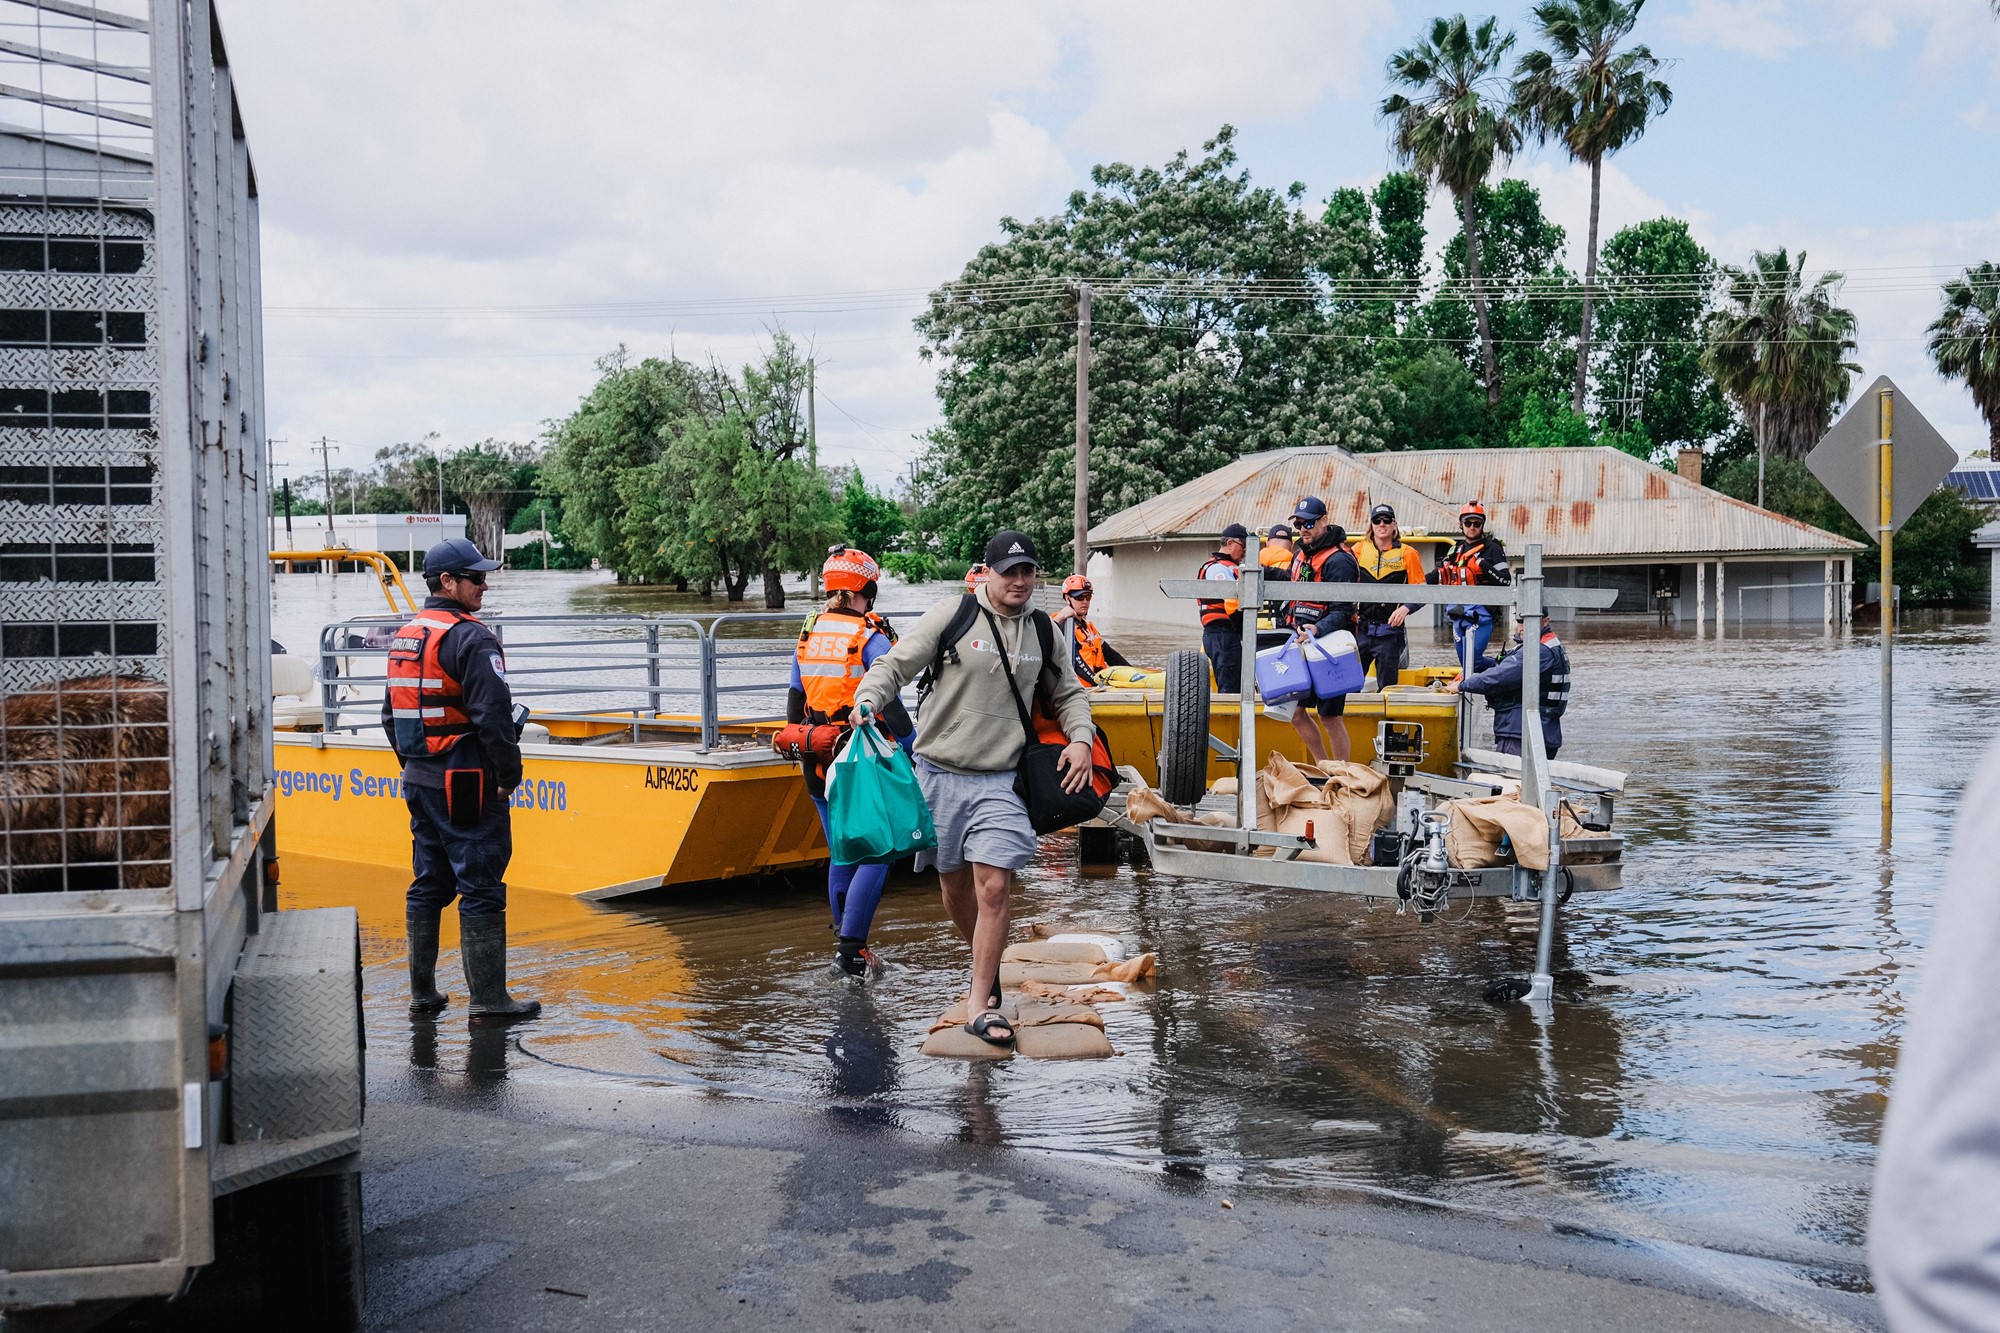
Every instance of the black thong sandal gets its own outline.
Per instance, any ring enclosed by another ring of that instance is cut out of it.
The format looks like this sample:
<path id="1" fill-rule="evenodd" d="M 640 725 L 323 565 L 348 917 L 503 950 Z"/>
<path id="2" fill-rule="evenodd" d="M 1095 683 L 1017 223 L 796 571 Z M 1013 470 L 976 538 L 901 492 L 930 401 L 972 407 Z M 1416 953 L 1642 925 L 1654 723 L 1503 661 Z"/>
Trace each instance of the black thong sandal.
<path id="1" fill-rule="evenodd" d="M 992 1009 L 981 1013 L 965 1025 L 965 1031 L 994 1046 L 1007 1047 L 1015 1044 L 1015 1033 L 1011 1023 L 1001 1011 Z M 1004 1029 L 1004 1035 L 994 1035 L 995 1027 Z"/>

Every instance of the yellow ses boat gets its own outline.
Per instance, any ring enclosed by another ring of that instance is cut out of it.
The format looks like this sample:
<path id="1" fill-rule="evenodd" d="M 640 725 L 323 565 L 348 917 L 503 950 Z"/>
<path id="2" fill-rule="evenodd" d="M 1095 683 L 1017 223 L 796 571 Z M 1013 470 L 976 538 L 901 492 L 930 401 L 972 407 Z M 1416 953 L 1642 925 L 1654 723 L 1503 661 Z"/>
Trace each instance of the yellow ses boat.
<path id="1" fill-rule="evenodd" d="M 513 795 L 512 885 L 594 898 L 804 869 L 827 859 L 824 836 L 798 767 L 771 750 L 770 736 L 781 723 L 798 614 L 750 613 L 719 616 L 508 616 L 483 616 L 502 642 L 514 696 L 532 710 L 522 745 L 524 781 Z M 273 676 L 293 696 L 274 709 L 279 852 L 399 869 L 409 865 L 409 828 L 397 762 L 379 722 L 388 641 L 404 617 L 391 579 L 382 578 L 395 614 L 326 625 L 312 663 L 297 658 Z M 1152 779 L 1159 769 L 1165 723 L 1163 681 L 1156 675 L 1093 691 L 1093 710 L 1117 761 Z M 1350 695 L 1347 722 L 1356 759 L 1371 758 L 1376 723 L 1386 717 L 1420 722 L 1435 741 L 1426 765 L 1448 765 L 1457 758 L 1454 698 L 1415 683 L 1382 693 Z M 1272 720 L 1259 727 L 1259 748 L 1302 757 L 1295 731 Z M 1238 714 L 1231 696 L 1218 696 L 1208 735 L 1234 746 Z M 1235 769 L 1212 755 L 1211 778 Z"/>

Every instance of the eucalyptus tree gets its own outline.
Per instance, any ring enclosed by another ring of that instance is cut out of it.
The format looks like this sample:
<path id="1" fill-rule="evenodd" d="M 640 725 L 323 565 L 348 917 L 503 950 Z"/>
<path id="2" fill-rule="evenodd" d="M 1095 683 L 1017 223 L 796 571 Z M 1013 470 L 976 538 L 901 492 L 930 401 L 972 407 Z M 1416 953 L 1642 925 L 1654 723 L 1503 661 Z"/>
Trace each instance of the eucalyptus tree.
<path id="1" fill-rule="evenodd" d="M 1645 0 L 1545 0 L 1531 11 L 1548 48 L 1527 52 L 1516 67 L 1516 111 L 1527 130 L 1541 140 L 1558 139 L 1573 159 L 1588 166 L 1590 173 L 1590 209 L 1572 412 L 1581 416 L 1585 406 L 1596 277 L 1603 159 L 1642 137 L 1654 116 L 1670 107 L 1673 91 L 1656 76 L 1663 64 L 1645 45 L 1621 46 L 1636 25 Z"/>
<path id="2" fill-rule="evenodd" d="M 1741 410 L 1757 442 L 1759 457 L 1802 458 L 1829 427 L 1835 408 L 1846 399 L 1852 375 L 1861 369 L 1844 356 L 1855 349 L 1856 318 L 1852 311 L 1836 304 L 1834 290 L 1844 275 L 1829 270 L 1807 285 L 1804 251 L 1793 261 L 1784 248 L 1773 252 L 1755 252 L 1747 267 L 1723 266 L 1721 302 L 1705 323 L 1702 366 Z"/>
<path id="3" fill-rule="evenodd" d="M 1428 36 L 1388 58 L 1390 81 L 1408 90 L 1393 93 L 1381 103 L 1380 114 L 1391 123 L 1391 146 L 1395 156 L 1428 185 L 1441 184 L 1450 192 L 1459 208 L 1489 408 L 1499 404 L 1501 385 L 1482 274 L 1476 194 L 1498 160 L 1512 155 L 1521 144 L 1522 130 L 1514 112 L 1511 91 L 1500 68 L 1515 39 L 1512 32 L 1500 33 L 1497 18 L 1488 18 L 1474 28 L 1463 14 L 1433 20 Z"/>
<path id="4" fill-rule="evenodd" d="M 1944 285 L 1944 309 L 1927 330 L 1927 348 L 1940 375 L 1964 380 L 1989 428 L 1989 457 L 2000 461 L 2000 265 L 1989 261 L 1966 269 L 1961 277 Z"/>

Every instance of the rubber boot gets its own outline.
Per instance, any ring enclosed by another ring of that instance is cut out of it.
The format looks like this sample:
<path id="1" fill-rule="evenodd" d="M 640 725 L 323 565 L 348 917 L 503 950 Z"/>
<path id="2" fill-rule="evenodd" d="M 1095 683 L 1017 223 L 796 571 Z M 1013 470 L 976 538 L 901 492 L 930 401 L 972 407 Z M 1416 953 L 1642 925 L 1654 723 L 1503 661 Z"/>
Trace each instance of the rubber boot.
<path id="1" fill-rule="evenodd" d="M 540 1013 L 541 1004 L 533 1000 L 514 1000 L 506 990 L 506 919 L 504 913 L 474 916 L 461 915 L 461 958 L 470 991 L 470 1013 L 473 1018 L 509 1020 L 531 1018 Z"/>
<path id="2" fill-rule="evenodd" d="M 440 911 L 406 907 L 406 931 L 411 999 L 408 1012 L 412 1019 L 433 1018 L 447 1006 L 450 997 L 436 989 L 435 968 L 439 947 Z"/>

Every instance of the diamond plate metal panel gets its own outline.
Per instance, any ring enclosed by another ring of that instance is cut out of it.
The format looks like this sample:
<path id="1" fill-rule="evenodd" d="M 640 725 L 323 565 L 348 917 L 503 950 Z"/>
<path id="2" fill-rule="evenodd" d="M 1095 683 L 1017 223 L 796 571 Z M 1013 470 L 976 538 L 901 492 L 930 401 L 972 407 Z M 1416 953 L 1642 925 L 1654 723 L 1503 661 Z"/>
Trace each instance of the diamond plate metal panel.
<path id="1" fill-rule="evenodd" d="M 232 1137 L 239 1142 L 297 1138 L 357 1128 L 362 1123 L 357 915 L 352 907 L 284 911 L 268 917 L 240 966 L 234 986 L 230 1100 Z"/>
<path id="2" fill-rule="evenodd" d="M 115 209 L 95 210 L 30 207 L 9 205 L 0 207 L 0 231 L 29 234 L 42 234 L 84 237 L 103 236 L 139 239 L 151 239 L 151 228 L 139 214 Z"/>
<path id="3" fill-rule="evenodd" d="M 40 388 L 52 380 L 126 388 L 149 388 L 158 378 L 157 360 L 150 350 L 135 348 L 106 348 L 0 348 L 0 385 Z M 0 304 L 11 304 L 2 292 Z"/>
<path id="4" fill-rule="evenodd" d="M 157 436 L 153 430 L 127 429 L 85 430 L 69 428 L 27 428 L 0 425 L 0 460 L 10 465 L 93 465 L 135 466 L 152 464 L 157 454 Z"/>
<path id="5" fill-rule="evenodd" d="M 97 310 L 152 311 L 154 299 L 151 271 L 134 274 L 94 274 L 11 272 L 0 274 L 0 303 L 13 308 L 69 310 Z"/>
<path id="6" fill-rule="evenodd" d="M 118 621 L 159 620 L 164 613 L 164 595 L 157 583 L 137 585 L 105 584 L 60 585 L 48 583 L 29 585 L 0 583 L 0 622 L 37 621 Z"/>

